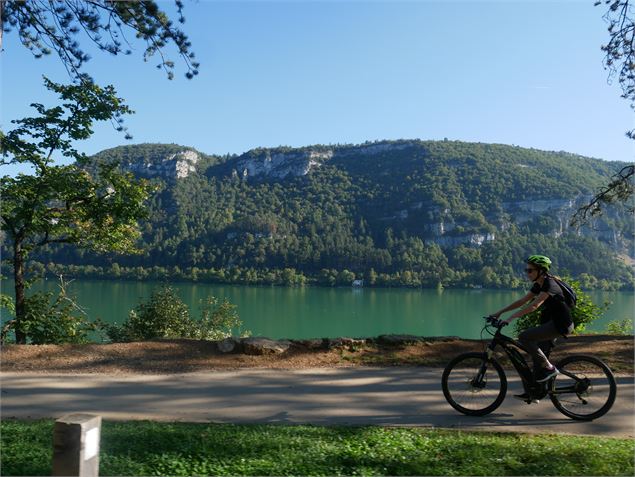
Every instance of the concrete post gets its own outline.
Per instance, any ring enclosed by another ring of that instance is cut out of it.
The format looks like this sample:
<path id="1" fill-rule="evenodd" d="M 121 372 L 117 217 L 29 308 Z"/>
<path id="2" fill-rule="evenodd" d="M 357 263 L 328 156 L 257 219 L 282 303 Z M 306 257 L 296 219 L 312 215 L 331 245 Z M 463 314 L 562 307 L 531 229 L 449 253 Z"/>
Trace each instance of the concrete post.
<path id="1" fill-rule="evenodd" d="M 98 477 L 99 472 L 99 457 L 101 422 L 101 416 L 89 414 L 69 414 L 55 421 L 53 441 L 54 447 L 52 476 L 58 476 Z"/>

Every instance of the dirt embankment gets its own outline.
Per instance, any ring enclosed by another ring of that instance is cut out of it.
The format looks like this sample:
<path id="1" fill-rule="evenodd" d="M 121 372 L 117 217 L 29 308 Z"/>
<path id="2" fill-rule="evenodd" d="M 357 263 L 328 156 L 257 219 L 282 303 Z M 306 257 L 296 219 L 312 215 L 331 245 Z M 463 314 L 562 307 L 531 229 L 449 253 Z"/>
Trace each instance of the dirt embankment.
<path id="1" fill-rule="evenodd" d="M 442 367 L 455 356 L 463 352 L 483 350 L 486 342 L 453 338 L 419 338 L 415 340 L 311 340 L 293 341 L 287 351 L 277 354 L 248 355 L 242 352 L 222 353 L 216 342 L 192 340 L 166 340 L 130 343 L 75 345 L 4 345 L 0 352 L 0 369 L 5 372 L 136 374 L 165 374 L 245 368 L 305 368 L 347 366 L 419 366 Z M 571 354 L 592 354 L 604 360 L 616 373 L 633 375 L 634 341 L 632 336 L 587 335 L 571 337 L 558 343 L 551 356 L 554 361 Z"/>

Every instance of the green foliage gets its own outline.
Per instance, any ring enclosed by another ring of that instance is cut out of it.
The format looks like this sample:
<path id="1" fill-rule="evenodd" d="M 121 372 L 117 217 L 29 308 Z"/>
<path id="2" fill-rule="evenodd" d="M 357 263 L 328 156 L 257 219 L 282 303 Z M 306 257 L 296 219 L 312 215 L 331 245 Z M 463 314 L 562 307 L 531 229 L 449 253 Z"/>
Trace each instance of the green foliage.
<path id="1" fill-rule="evenodd" d="M 574 325 L 574 333 L 581 333 L 585 331 L 587 325 L 592 322 L 601 317 L 604 312 L 608 307 L 607 302 L 603 306 L 599 306 L 594 303 L 588 294 L 583 291 L 579 282 L 568 277 L 563 277 L 563 281 L 570 285 L 577 295 L 577 305 L 571 312 Z M 515 321 L 515 330 L 517 334 L 529 328 L 540 325 L 540 317 L 542 307 L 534 312 L 521 317 Z"/>
<path id="2" fill-rule="evenodd" d="M 3 293 L 1 294 L 0 295 L 0 309 L 3 309 L 7 311 L 10 315 L 14 315 L 15 313 L 15 306 L 14 301 L 10 296 Z"/>
<path id="3" fill-rule="evenodd" d="M 632 319 L 625 319 L 618 321 L 612 321 L 608 323 L 606 328 L 608 333 L 615 335 L 634 335 L 634 327 Z"/>
<path id="4" fill-rule="evenodd" d="M 28 343 L 36 345 L 49 344 L 63 344 L 68 343 L 81 344 L 90 342 L 90 334 L 98 329 L 98 323 L 91 322 L 81 308 L 76 304 L 75 299 L 67 293 L 66 283 L 61 276 L 57 295 L 52 292 L 36 292 L 27 297 L 25 303 L 26 313 L 24 319 L 19 322 L 15 319 L 7 322 L 2 331 L 1 341 L 6 340 L 8 332 L 19 326 L 21 331 L 28 336 Z"/>
<path id="5" fill-rule="evenodd" d="M 182 301 L 170 286 L 166 285 L 154 290 L 147 302 L 139 304 L 136 309 L 131 311 L 127 320 L 120 326 L 106 324 L 106 331 L 109 338 L 114 341 L 140 341 L 158 338 L 175 338 L 188 337 L 192 330 L 192 323 L 187 305 Z"/>
<path id="6" fill-rule="evenodd" d="M 232 336 L 249 334 L 241 331 L 242 322 L 239 318 L 235 305 L 231 304 L 227 299 L 220 303 L 216 297 L 209 297 L 201 302 L 201 318 L 197 319 L 191 317 L 189 308 L 180 298 L 171 286 L 165 285 L 154 290 L 147 302 L 139 304 L 135 310 L 131 310 L 128 318 L 122 325 L 114 324 L 102 324 L 109 339 L 114 342 L 142 341 L 160 338 L 191 338 L 196 339 L 219 340 Z"/>
<path id="7" fill-rule="evenodd" d="M 215 297 L 209 297 L 201 302 L 201 318 L 195 324 L 194 328 L 190 337 L 192 338 L 210 340 L 221 340 L 233 336 L 248 336 L 250 332 L 241 330 L 242 323 L 237 312 L 237 306 L 229 302 L 226 298 L 221 302 Z"/>
<path id="8" fill-rule="evenodd" d="M 634 475 L 633 456 L 635 445 L 632 439 L 561 435 L 543 435 L 408 428 L 384 428 L 376 426 L 319 426 L 202 424 L 143 422 L 116 422 L 105 420 L 102 425 L 100 457 L 100 474 L 105 475 L 246 475 L 481 475 L 485 476 L 512 475 Z M 3 475 L 49 475 L 53 450 L 50 442 L 53 429 L 53 420 L 21 421 L 3 419 L 0 425 L 1 434 Z"/>

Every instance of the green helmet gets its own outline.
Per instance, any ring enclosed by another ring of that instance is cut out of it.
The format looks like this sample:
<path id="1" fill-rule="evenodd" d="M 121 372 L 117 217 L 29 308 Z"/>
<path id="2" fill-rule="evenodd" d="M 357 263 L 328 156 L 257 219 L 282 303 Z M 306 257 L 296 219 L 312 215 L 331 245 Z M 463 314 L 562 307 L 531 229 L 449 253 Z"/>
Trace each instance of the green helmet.
<path id="1" fill-rule="evenodd" d="M 536 265 L 546 270 L 548 272 L 552 263 L 552 262 L 548 257 L 541 255 L 531 255 L 531 256 L 527 258 L 527 263 Z"/>

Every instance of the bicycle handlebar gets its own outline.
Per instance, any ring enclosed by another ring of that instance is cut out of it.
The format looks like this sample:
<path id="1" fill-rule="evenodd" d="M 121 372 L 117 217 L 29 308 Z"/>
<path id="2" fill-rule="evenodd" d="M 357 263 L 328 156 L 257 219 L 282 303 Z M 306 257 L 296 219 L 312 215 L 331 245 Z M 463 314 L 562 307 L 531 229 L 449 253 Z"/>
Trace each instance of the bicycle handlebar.
<path id="1" fill-rule="evenodd" d="M 503 328 L 503 327 L 508 325 L 509 323 L 499 319 L 492 315 L 484 317 L 484 318 L 488 324 L 490 324 L 496 328 L 499 329 Z"/>

